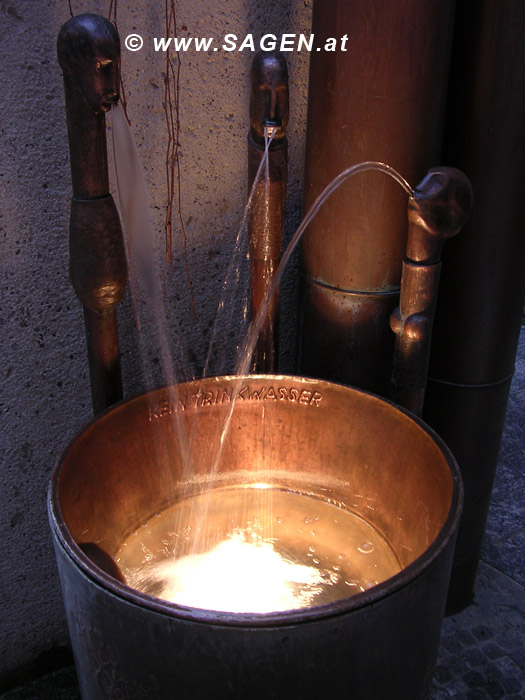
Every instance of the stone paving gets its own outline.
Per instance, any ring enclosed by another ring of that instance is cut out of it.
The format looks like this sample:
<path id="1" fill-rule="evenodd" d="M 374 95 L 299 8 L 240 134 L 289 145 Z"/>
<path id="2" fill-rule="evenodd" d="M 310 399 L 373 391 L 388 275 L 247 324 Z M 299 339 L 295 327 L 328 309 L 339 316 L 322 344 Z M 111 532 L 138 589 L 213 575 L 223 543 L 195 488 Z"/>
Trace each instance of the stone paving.
<path id="1" fill-rule="evenodd" d="M 522 330 L 515 372 L 508 405 L 507 416 L 477 579 L 473 604 L 457 615 L 445 619 L 442 630 L 442 640 L 435 673 L 431 700 L 479 700 L 504 698 L 514 700 L 525 698 L 525 330 Z"/>
<path id="2" fill-rule="evenodd" d="M 470 700 L 505 698 L 516 700 L 525 696 L 525 591 L 521 585 L 485 562 L 481 562 L 477 578 L 474 603 L 461 613 L 445 619 L 442 630 L 442 640 L 434 677 L 431 700 L 446 700 L 450 698 Z"/>
<path id="3" fill-rule="evenodd" d="M 525 700 L 525 395 L 525 330 L 521 336 L 515 375 L 510 396 L 506 423 L 477 579 L 473 604 L 459 614 L 446 618 L 443 625 L 441 643 L 430 700 L 492 700 L 503 698 L 510 700 Z M 68 667 L 0 695 L 0 700 L 79 700 L 80 696 L 73 667 Z"/>

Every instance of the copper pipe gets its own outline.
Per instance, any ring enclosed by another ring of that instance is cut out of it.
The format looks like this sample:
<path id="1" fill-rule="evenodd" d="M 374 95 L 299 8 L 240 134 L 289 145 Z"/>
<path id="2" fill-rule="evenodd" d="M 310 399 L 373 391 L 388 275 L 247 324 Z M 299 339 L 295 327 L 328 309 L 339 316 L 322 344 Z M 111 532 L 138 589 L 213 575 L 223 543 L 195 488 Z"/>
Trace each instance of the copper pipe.
<path id="1" fill-rule="evenodd" d="M 83 14 L 72 18 L 61 27 L 57 42 L 58 61 L 63 72 L 73 192 L 69 230 L 70 252 L 70 278 L 75 291 L 84 308 L 93 408 L 95 414 L 122 398 L 122 387 L 116 306 L 123 297 L 127 276 L 127 269 L 120 221 L 109 188 L 106 139 L 105 114 L 119 98 L 120 39 L 113 24 L 99 15 Z"/>
<path id="2" fill-rule="evenodd" d="M 251 189 L 265 151 L 265 138 L 272 137 L 268 153 L 268 181 L 263 171 L 256 187 L 249 214 L 248 225 L 250 253 L 250 311 L 252 320 L 256 318 L 269 290 L 281 255 L 284 224 L 287 168 L 287 148 L 286 129 L 288 121 L 288 77 L 286 61 L 279 52 L 260 52 L 253 58 L 251 74 L 250 113 L 250 130 L 248 138 L 248 184 Z M 254 353 L 253 370 L 257 372 L 276 372 L 278 362 L 278 293 L 271 301 Z"/>
<path id="3" fill-rule="evenodd" d="M 429 168 L 439 160 L 454 7 L 454 0 L 399 0 L 395 2 L 350 0 L 317 0 L 314 4 L 312 32 L 317 46 L 323 48 L 328 37 L 347 36 L 345 46 L 338 45 L 335 51 L 311 51 L 304 206 L 306 210 L 323 188 L 342 170 L 355 163 L 371 160 L 382 161 L 396 168 L 409 182 L 419 182 Z M 389 316 L 398 304 L 402 261 L 406 245 L 406 198 L 400 187 L 382 173 L 373 172 L 358 176 L 334 194 L 309 227 L 302 244 L 303 297 L 301 311 L 300 372 L 350 383 L 386 395 L 390 388 L 394 338 L 389 327 Z"/>
<path id="4" fill-rule="evenodd" d="M 393 400 L 418 416 L 422 415 L 438 286 L 441 268 L 441 252 L 443 243 L 461 230 L 471 211 L 473 195 L 471 186 L 464 174 L 453 168 L 442 167 L 431 169 L 409 199 L 408 217 L 409 225 L 406 256 L 403 262 L 400 305 L 393 313 L 390 320 L 392 330 L 396 335 L 393 375 Z"/>
<path id="5" fill-rule="evenodd" d="M 520 330 L 525 294 L 525 240 L 522 223 L 525 219 L 523 126 L 525 122 L 525 43 L 522 38 L 525 25 L 525 4 L 517 0 L 502 0 L 498 2 L 460 0 L 457 5 L 456 31 L 452 64 L 450 98 L 446 122 L 444 160 L 458 165 L 470 178 L 475 192 L 475 202 L 471 217 L 462 234 L 448 244 L 443 254 L 443 271 L 435 321 L 435 337 L 444 339 L 433 344 L 424 414 L 426 419 L 446 440 L 457 458 L 465 484 L 465 509 L 459 533 L 449 596 L 450 610 L 462 608 L 471 601 L 475 577 L 490 499 Z"/>

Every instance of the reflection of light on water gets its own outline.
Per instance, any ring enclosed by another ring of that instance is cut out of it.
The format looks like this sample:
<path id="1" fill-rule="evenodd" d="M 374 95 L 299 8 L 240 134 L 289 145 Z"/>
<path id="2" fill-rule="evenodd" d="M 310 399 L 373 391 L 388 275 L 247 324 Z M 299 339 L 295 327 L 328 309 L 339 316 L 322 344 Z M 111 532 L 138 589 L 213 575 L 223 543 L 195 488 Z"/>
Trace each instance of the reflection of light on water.
<path id="1" fill-rule="evenodd" d="M 235 533 L 229 538 L 221 542 L 209 552 L 189 555 L 176 560 L 167 560 L 159 563 L 153 575 L 164 580 L 164 586 L 158 594 L 160 598 L 191 607 L 234 612 L 265 612 L 285 610 L 308 606 L 326 582 L 319 569 L 285 560 L 274 548 L 271 542 L 246 542 L 241 533 Z"/>
<path id="2" fill-rule="evenodd" d="M 262 482 L 211 490 L 179 501 L 151 517 L 125 539 L 114 555 L 128 585 L 145 594 L 190 607 L 235 612 L 261 613 L 296 609 L 326 604 L 362 592 L 399 572 L 400 564 L 389 544 L 376 529 L 357 515 L 333 503 L 300 493 L 272 487 Z"/>

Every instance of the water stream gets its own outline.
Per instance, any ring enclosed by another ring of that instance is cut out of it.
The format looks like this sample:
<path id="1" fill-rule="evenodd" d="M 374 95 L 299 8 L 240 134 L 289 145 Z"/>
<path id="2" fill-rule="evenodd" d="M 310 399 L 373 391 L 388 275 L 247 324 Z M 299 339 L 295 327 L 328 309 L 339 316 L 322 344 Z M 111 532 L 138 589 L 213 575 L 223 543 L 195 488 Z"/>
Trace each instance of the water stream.
<path id="1" fill-rule="evenodd" d="M 118 102 L 111 111 L 113 153 L 119 201 L 126 246 L 133 298 L 134 315 L 143 372 L 148 390 L 153 389 L 152 364 L 153 347 L 157 346 L 165 384 L 170 387 L 171 399 L 175 405 L 179 404 L 178 384 L 184 376 L 176 373 L 173 352 L 178 351 L 180 355 L 185 355 L 180 338 L 169 338 L 166 319 L 163 291 L 154 255 L 155 239 L 151 223 L 148 192 L 142 164 L 137 147 L 122 106 Z M 178 448 L 185 471 L 189 468 L 190 458 L 187 434 L 180 421 L 176 420 Z M 184 368 L 188 364 L 180 360 L 177 367 Z M 152 445 L 152 451 L 158 446 Z"/>
<path id="2" fill-rule="evenodd" d="M 324 520 L 344 523 L 325 527 L 327 533 L 315 558 L 312 553 L 313 542 L 305 540 L 293 545 L 278 521 L 277 509 L 294 508 L 299 521 L 311 505 L 288 493 L 283 506 L 283 492 L 272 487 L 271 479 L 258 487 L 247 485 L 230 494 L 221 493 L 218 501 L 213 479 L 219 472 L 225 444 L 237 400 L 250 368 L 253 354 L 273 296 L 278 290 L 283 272 L 305 230 L 320 208 L 347 179 L 367 170 L 378 170 L 393 178 L 411 196 L 412 191 L 408 183 L 390 166 L 377 162 L 364 162 L 346 169 L 324 189 L 301 222 L 284 253 L 264 302 L 256 318 L 251 321 L 237 361 L 237 378 L 209 472 L 209 491 L 195 495 L 190 485 L 182 494 L 182 500 L 151 519 L 140 530 L 140 540 L 134 532 L 123 543 L 117 558 L 130 584 L 147 593 L 195 607 L 232 610 L 231 603 L 222 603 L 202 595 L 202 605 L 191 594 L 196 576 L 213 582 L 217 577 L 217 552 L 227 557 L 234 552 L 245 565 L 232 577 L 242 581 L 237 589 L 231 576 L 224 584 L 225 591 L 238 590 L 234 598 L 241 600 L 241 590 L 252 589 L 251 603 L 242 598 L 241 611 L 266 612 L 259 608 L 258 585 L 243 578 L 247 570 L 256 568 L 255 552 L 262 568 L 256 578 L 263 579 L 263 569 L 275 566 L 284 580 L 268 610 L 286 609 L 324 602 L 358 592 L 400 570 L 394 555 L 378 533 L 363 531 L 371 526 L 349 512 L 327 513 Z M 171 388 L 173 405 L 178 405 L 177 377 L 173 371 L 172 338 L 168 339 L 161 275 L 156 273 L 154 238 L 150 221 L 146 183 L 136 146 L 122 108 L 118 106 L 112 110 L 113 143 L 118 192 L 129 257 L 138 329 L 143 327 L 142 316 L 149 322 L 153 317 L 165 377 Z M 243 236 L 255 188 L 265 172 L 267 193 L 269 180 L 268 149 L 272 138 L 266 138 L 266 147 L 237 233 L 233 255 L 223 284 L 203 376 L 210 372 L 216 353 L 215 347 L 224 324 L 230 323 L 233 306 L 228 299 L 238 285 L 241 260 L 247 247 Z M 191 485 L 191 426 L 188 434 L 178 411 L 172 417 L 175 423 L 184 481 Z M 355 562 L 341 572 L 339 555 L 347 556 L 351 552 L 361 551 L 366 567 L 358 576 Z M 333 560 L 328 561 L 326 552 L 331 551 L 331 540 L 339 543 Z M 149 376 L 148 360 L 143 358 L 145 375 Z M 210 531 L 211 523 L 228 523 Z M 316 507 L 321 512 L 327 505 L 319 502 Z M 267 525 L 252 529 L 255 521 Z M 376 549 L 376 559 L 367 556 Z M 297 526 L 292 541 L 297 540 Z M 298 551 L 291 557 L 293 546 Z"/>
<path id="3" fill-rule="evenodd" d="M 231 422 L 237 399 L 240 394 L 245 377 L 249 372 L 254 351 L 272 299 L 279 287 L 285 268 L 308 226 L 319 210 L 336 190 L 351 177 L 368 170 L 374 170 L 382 172 L 391 177 L 411 196 L 413 191 L 407 181 L 392 167 L 380 162 L 372 161 L 366 161 L 347 168 L 329 183 L 316 199 L 302 220 L 289 243 L 275 272 L 274 277 L 257 315 L 251 322 L 244 345 L 240 354 L 236 373 L 238 379 L 234 386 L 231 404 L 223 429 L 215 460 L 211 466 L 210 472 L 211 476 L 219 471 L 225 440 L 230 428 Z"/>

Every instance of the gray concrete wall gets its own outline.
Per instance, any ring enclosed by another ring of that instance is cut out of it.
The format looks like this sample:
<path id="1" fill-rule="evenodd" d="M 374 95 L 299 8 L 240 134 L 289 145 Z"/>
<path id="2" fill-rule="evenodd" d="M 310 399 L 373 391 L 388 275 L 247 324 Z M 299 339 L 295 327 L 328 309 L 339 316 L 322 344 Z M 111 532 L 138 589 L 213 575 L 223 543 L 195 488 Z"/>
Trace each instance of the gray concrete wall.
<path id="1" fill-rule="evenodd" d="M 91 409 L 81 308 L 69 284 L 67 230 L 71 190 L 61 74 L 55 59 L 55 40 L 60 26 L 69 16 L 67 0 L 4 0 L 0 5 L 0 91 L 4 106 L 0 128 L 0 329 L 1 361 L 0 402 L 2 421 L 0 430 L 1 486 L 0 685 L 49 650 L 67 644 L 67 633 L 46 514 L 46 492 L 51 471 L 63 446 L 90 419 Z M 246 197 L 246 148 L 249 72 L 252 54 L 220 51 L 206 54 L 191 52 L 181 55 L 181 118 L 182 210 L 188 234 L 189 267 L 196 301 L 196 314 L 193 318 L 183 266 L 182 239 L 177 233 L 174 239 L 175 266 L 168 274 L 167 302 L 177 312 L 171 326 L 181 327 L 195 368 L 202 365 L 223 277 Z M 140 53 L 123 50 L 123 70 L 132 125 L 145 166 L 159 254 L 162 249 L 162 223 L 166 192 L 164 170 L 165 144 L 164 114 L 162 108 L 164 56 L 153 51 L 150 38 L 164 35 L 163 0 L 119 2 L 118 21 L 121 37 L 138 31 L 147 43 Z M 308 0 L 277 0 L 254 3 L 249 0 L 178 0 L 178 24 L 187 26 L 189 35 L 222 37 L 227 31 L 239 35 L 309 31 L 310 7 Z M 303 160 L 308 53 L 288 54 L 291 90 L 290 155 L 288 236 L 298 218 Z M 120 307 L 125 393 L 132 396 L 143 387 L 128 297 Z M 290 367 L 295 322 L 293 274 L 285 286 L 285 366 Z M 107 13 L 109 2 L 71 0 L 74 11 Z M 230 352 L 227 335 L 220 333 L 218 341 Z"/>

